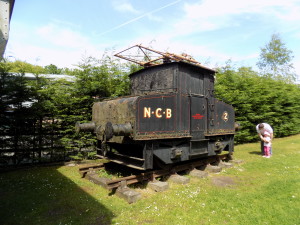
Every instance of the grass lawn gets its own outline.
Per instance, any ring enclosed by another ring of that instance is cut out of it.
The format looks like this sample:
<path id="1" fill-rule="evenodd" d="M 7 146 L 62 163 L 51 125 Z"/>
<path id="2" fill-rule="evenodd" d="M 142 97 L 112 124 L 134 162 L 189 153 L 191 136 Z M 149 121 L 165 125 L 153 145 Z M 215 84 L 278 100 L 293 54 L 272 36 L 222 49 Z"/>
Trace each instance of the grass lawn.
<path id="1" fill-rule="evenodd" d="M 225 170 L 218 174 L 212 174 L 207 178 L 202 179 L 192 178 L 188 185 L 171 184 L 168 192 L 156 193 L 146 188 L 137 189 L 142 193 L 142 199 L 133 204 L 129 204 L 101 187 L 94 184 L 85 179 L 81 179 L 78 172 L 78 167 L 46 167 L 26 169 L 12 172 L 0 173 L 0 224 L 7 225 L 30 224 L 81 224 L 86 225 L 93 224 L 97 225 L 106 224 L 184 224 L 188 225 L 199 224 L 251 224 L 292 225 L 300 224 L 300 135 L 275 140 L 273 144 L 273 157 L 269 159 L 261 157 L 259 143 L 240 145 L 235 147 L 234 159 L 243 159 L 244 163 Z M 217 178 L 226 178 L 232 181 L 228 186 L 218 185 L 213 181 Z"/>

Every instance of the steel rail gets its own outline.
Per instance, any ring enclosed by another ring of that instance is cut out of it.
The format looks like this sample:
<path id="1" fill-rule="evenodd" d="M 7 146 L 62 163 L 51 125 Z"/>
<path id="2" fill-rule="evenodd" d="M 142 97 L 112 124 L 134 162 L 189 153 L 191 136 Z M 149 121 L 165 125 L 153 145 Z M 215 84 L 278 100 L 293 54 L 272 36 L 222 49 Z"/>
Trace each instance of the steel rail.
<path id="1" fill-rule="evenodd" d="M 157 178 L 159 177 L 166 176 L 178 173 L 179 172 L 186 171 L 190 171 L 196 168 L 202 167 L 212 163 L 217 163 L 224 159 L 231 158 L 231 154 L 222 154 L 224 155 L 220 155 L 212 156 L 208 158 L 195 160 L 194 161 L 190 161 L 187 163 L 179 165 L 175 165 L 167 169 L 157 170 L 141 173 L 140 174 L 123 177 L 111 180 L 106 180 L 103 186 L 110 190 L 117 188 L 121 186 L 125 183 L 127 185 L 138 183 L 144 181 L 154 181 L 156 177 Z M 97 164 L 95 165 L 88 165 L 80 168 L 79 171 L 83 178 L 89 171 L 97 170 L 105 168 L 105 164 Z"/>

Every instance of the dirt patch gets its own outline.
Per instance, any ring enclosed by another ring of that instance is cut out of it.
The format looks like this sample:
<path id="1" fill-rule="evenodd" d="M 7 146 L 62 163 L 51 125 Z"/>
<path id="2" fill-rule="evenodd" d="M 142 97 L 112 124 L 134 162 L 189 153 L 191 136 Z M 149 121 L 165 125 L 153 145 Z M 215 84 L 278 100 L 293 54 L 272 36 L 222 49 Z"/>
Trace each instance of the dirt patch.
<path id="1" fill-rule="evenodd" d="M 232 187 L 236 184 L 234 179 L 230 177 L 220 176 L 221 177 L 217 176 L 219 177 L 214 177 L 212 178 L 212 182 L 215 186 L 222 187 Z"/>

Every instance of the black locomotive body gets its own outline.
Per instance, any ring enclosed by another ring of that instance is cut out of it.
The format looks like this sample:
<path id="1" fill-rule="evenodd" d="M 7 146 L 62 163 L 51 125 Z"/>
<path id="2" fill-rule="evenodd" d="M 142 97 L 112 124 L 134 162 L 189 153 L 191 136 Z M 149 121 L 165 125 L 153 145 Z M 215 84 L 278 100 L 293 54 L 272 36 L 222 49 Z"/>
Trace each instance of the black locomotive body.
<path id="1" fill-rule="evenodd" d="M 206 67 L 185 62 L 171 62 L 143 69 L 130 75 L 131 85 L 131 96 L 94 103 L 93 108 L 92 122 L 88 124 L 82 124 L 77 127 L 80 129 L 93 130 L 97 136 L 98 144 L 98 154 L 111 160 L 137 169 L 146 170 L 195 159 L 219 154 L 223 151 L 234 152 L 235 117 L 233 107 L 214 98 L 214 77 L 215 71 Z"/>

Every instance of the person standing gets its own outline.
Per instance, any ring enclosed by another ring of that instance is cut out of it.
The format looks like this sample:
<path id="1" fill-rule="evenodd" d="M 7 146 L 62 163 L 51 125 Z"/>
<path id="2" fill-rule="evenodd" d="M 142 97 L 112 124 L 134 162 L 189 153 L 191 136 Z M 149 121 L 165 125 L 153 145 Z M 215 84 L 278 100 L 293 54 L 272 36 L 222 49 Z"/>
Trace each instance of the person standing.
<path id="1" fill-rule="evenodd" d="M 263 137 L 264 143 L 264 156 L 262 157 L 270 158 L 271 154 L 270 152 L 271 146 L 271 142 L 270 133 L 266 131 L 265 131 L 263 136 L 264 138 Z"/>
<path id="2" fill-rule="evenodd" d="M 273 133 L 273 129 L 269 124 L 265 123 L 261 123 L 256 126 L 256 130 L 261 140 L 261 152 L 263 156 L 264 154 L 264 141 L 263 136 L 265 131 L 267 131 L 270 135 L 270 139 L 272 142 L 273 136 L 274 138 Z M 272 148 L 270 148 L 270 155 L 272 155 Z"/>

